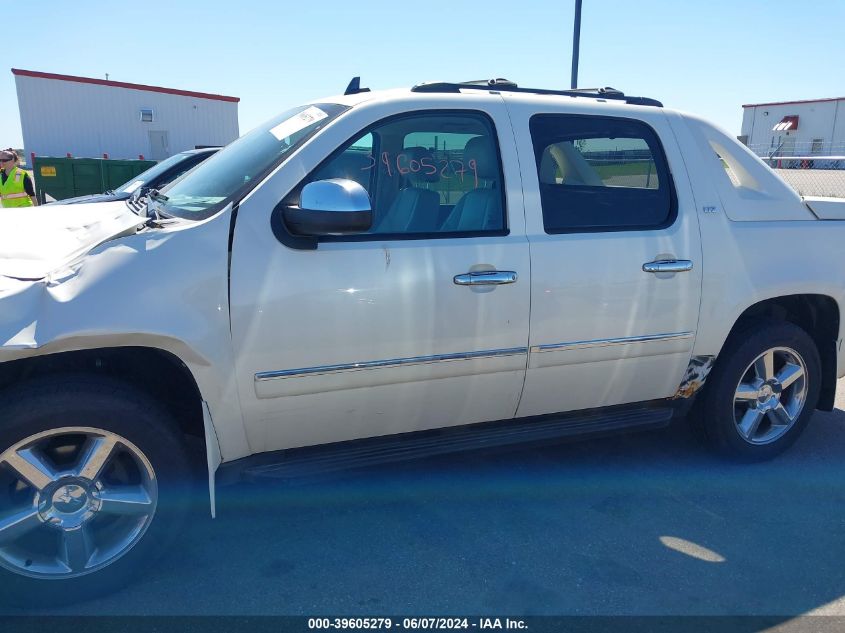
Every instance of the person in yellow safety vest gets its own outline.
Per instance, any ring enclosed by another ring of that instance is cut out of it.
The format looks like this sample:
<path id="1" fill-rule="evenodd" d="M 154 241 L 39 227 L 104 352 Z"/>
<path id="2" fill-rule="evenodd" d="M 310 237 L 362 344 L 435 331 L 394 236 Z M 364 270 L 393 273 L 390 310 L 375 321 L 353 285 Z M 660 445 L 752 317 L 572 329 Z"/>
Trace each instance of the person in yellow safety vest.
<path id="1" fill-rule="evenodd" d="M 27 172 L 17 166 L 18 158 L 17 154 L 12 148 L 0 151 L 0 190 L 0 200 L 3 208 L 34 206 L 38 204 L 32 180 Z"/>

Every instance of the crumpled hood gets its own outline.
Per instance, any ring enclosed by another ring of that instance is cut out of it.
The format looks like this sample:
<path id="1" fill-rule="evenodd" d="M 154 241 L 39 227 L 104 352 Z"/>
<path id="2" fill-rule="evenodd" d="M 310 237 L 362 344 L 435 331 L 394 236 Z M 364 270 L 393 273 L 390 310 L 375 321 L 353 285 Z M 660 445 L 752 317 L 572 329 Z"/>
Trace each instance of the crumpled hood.
<path id="1" fill-rule="evenodd" d="M 41 279 L 75 260 L 100 244 L 120 236 L 135 233 L 144 220 L 130 210 L 122 200 L 116 202 L 13 208 L 0 208 L 0 275 L 13 278 L 30 280 Z"/>
<path id="2" fill-rule="evenodd" d="M 106 194 L 106 193 L 86 195 L 63 199 L 48 203 L 51 205 L 63 205 L 78 204 L 98 202 L 108 202 L 118 200 L 125 200 L 130 198 L 132 194 L 120 192 L 122 193 L 114 193 Z"/>

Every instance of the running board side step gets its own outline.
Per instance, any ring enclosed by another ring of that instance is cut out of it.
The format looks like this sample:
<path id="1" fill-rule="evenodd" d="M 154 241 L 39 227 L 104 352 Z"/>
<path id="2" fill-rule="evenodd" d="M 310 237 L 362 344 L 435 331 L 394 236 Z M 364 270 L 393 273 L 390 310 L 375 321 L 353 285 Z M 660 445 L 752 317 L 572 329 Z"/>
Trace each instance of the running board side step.
<path id="1" fill-rule="evenodd" d="M 566 417 L 553 417 L 547 416 L 478 424 L 386 436 L 259 454 L 221 465 L 217 475 L 220 484 L 244 480 L 252 481 L 269 479 L 292 480 L 309 478 L 326 473 L 455 453 L 484 450 L 499 447 L 524 445 L 551 440 L 602 435 L 623 431 L 636 431 L 662 428 L 668 425 L 674 413 L 673 407 L 622 409 L 618 408 Z"/>

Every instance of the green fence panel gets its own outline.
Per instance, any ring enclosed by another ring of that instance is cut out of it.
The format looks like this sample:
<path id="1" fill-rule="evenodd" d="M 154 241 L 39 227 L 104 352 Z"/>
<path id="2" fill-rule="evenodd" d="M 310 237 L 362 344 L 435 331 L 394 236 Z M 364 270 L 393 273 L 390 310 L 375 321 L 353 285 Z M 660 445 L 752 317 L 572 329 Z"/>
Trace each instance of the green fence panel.
<path id="1" fill-rule="evenodd" d="M 156 164 L 156 161 L 45 157 L 36 156 L 33 165 L 33 173 L 37 196 L 43 203 L 48 195 L 57 200 L 61 200 L 77 196 L 101 193 L 105 191 L 115 189 Z"/>
<path id="2" fill-rule="evenodd" d="M 122 162 L 121 163 L 113 164 L 108 163 L 104 164 L 103 177 L 104 183 L 106 190 L 113 190 L 131 179 L 135 174 L 131 166 Z"/>
<path id="3" fill-rule="evenodd" d="M 74 195 L 85 195 L 101 193 L 104 191 L 101 166 L 96 159 L 70 159 L 74 161 L 71 165 L 73 179 Z"/>
<path id="4" fill-rule="evenodd" d="M 103 179 L 106 190 L 113 190 L 133 179 L 137 175 L 145 171 L 157 163 L 153 161 L 129 160 L 103 160 Z"/>
<path id="5" fill-rule="evenodd" d="M 44 201 L 44 194 L 47 193 L 56 199 L 64 199 L 73 196 L 73 172 L 69 163 L 61 159 L 54 159 L 47 157 L 37 157 L 33 163 L 33 176 L 37 195 L 40 201 Z"/>

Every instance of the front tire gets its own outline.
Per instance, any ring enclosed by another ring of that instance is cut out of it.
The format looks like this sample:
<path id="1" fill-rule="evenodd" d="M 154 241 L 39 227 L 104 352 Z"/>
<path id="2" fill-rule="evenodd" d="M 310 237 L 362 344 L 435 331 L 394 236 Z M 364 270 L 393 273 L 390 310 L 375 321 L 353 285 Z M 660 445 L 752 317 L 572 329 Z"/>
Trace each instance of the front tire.
<path id="1" fill-rule="evenodd" d="M 812 338 L 801 328 L 788 322 L 762 321 L 733 334 L 729 339 L 703 391 L 698 413 L 706 437 L 714 448 L 725 455 L 747 461 L 759 461 L 773 458 L 792 445 L 804 430 L 818 402 L 821 382 L 821 365 L 818 350 Z"/>
<path id="2" fill-rule="evenodd" d="M 44 604 L 45 592 L 49 592 L 49 604 L 82 600 L 112 590 L 131 580 L 146 564 L 159 557 L 178 530 L 189 506 L 192 480 L 182 436 L 170 414 L 145 395 L 120 382 L 104 378 L 55 376 L 5 391 L 0 398 L 0 581 L 2 598 L 15 604 Z"/>

